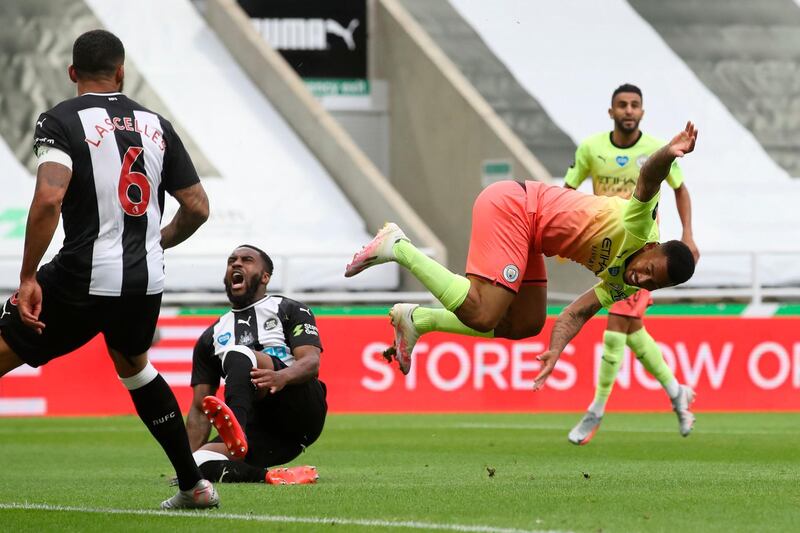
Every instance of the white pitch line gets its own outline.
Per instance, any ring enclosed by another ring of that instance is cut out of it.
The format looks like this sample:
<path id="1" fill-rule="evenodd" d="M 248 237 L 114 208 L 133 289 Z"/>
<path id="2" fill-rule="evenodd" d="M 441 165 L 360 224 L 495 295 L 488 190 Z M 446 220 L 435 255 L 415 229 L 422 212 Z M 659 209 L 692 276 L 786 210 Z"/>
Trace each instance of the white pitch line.
<path id="1" fill-rule="evenodd" d="M 450 427 L 454 429 L 503 430 L 567 430 L 567 426 L 555 425 L 533 425 L 493 423 L 460 423 L 445 427 Z M 770 430 L 758 429 L 748 430 L 728 429 L 708 430 L 702 429 L 699 431 L 705 434 L 736 435 L 799 435 L 800 431 L 796 430 Z M 604 432 L 633 433 L 675 433 L 675 429 L 658 428 L 646 429 L 624 428 L 604 428 Z"/>
<path id="2" fill-rule="evenodd" d="M 108 508 L 90 508 L 29 503 L 0 503 L 0 510 L 30 510 L 100 514 L 107 514 L 193 518 L 236 520 L 252 522 L 292 523 L 307 524 L 347 525 L 371 527 L 440 530 L 449 531 L 485 533 L 563 533 L 555 530 L 527 530 L 478 525 L 467 525 L 432 523 L 412 521 L 398 521 L 328 517 L 308 517 L 273 515 L 238 514 L 222 513 L 211 511 L 183 511 L 120 509 Z"/>

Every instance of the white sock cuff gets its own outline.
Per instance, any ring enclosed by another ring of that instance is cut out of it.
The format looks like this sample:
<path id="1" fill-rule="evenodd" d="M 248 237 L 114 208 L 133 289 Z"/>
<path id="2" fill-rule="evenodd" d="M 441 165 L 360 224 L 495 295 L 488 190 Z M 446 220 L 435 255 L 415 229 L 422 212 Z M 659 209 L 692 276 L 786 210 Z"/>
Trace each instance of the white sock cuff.
<path id="1" fill-rule="evenodd" d="M 226 461 L 230 459 L 224 455 L 213 451 L 200 449 L 196 451 L 192 454 L 195 461 L 198 466 L 210 461 Z"/>
<path id="2" fill-rule="evenodd" d="M 149 360 L 145 367 L 138 373 L 130 377 L 125 378 L 121 377 L 119 379 L 128 390 L 135 390 L 145 386 L 155 379 L 158 375 L 158 372 Z"/>
<path id="3" fill-rule="evenodd" d="M 665 390 L 670 398 L 673 399 L 679 395 L 680 389 L 680 385 L 677 381 L 677 379 L 673 377 L 671 381 L 664 385 Z"/>
<path id="4" fill-rule="evenodd" d="M 223 369 L 224 369 L 225 359 L 229 353 L 234 352 L 240 353 L 250 359 L 252 363 L 253 367 L 258 367 L 256 357 L 253 351 L 249 347 L 242 345 L 234 345 L 223 353 L 221 360 Z"/>

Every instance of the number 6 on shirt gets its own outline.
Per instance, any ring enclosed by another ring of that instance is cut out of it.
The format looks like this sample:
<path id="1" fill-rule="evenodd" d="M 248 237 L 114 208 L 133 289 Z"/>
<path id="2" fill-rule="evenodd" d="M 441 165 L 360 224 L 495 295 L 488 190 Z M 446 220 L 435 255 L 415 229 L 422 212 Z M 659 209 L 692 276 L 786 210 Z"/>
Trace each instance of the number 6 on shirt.
<path id="1" fill-rule="evenodd" d="M 137 147 L 133 146 L 128 148 L 123 160 L 119 181 L 118 191 L 118 195 L 122 209 L 126 214 L 137 217 L 145 214 L 150 198 L 150 186 L 146 176 L 140 172 L 132 171 L 131 168 L 136 160 L 143 151 L 143 147 Z M 136 186 L 140 191 L 140 197 L 137 202 L 130 194 L 132 186 Z"/>

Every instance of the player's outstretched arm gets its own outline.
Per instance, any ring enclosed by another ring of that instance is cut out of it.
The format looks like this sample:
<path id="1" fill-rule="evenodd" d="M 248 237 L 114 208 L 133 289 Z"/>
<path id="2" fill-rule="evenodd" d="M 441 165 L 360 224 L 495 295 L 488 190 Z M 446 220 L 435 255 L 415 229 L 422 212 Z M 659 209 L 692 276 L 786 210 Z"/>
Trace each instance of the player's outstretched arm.
<path id="1" fill-rule="evenodd" d="M 210 434 L 211 423 L 203 412 L 202 406 L 202 402 L 205 397 L 215 395 L 217 387 L 207 384 L 198 384 L 193 387 L 193 400 L 187 416 L 186 429 L 189 439 L 190 446 L 192 453 L 208 442 L 208 438 Z"/>
<path id="2" fill-rule="evenodd" d="M 172 194 L 178 202 L 180 206 L 173 219 L 161 231 L 161 244 L 163 249 L 174 247 L 190 237 L 209 217 L 209 205 L 208 198 L 204 189 L 200 183 L 196 183 L 191 186 L 176 190 Z"/>
<path id="3" fill-rule="evenodd" d="M 566 307 L 559 315 L 554 325 L 550 338 L 549 349 L 536 358 L 542 363 L 540 371 L 534 381 L 534 390 L 540 390 L 552 372 L 562 352 L 566 346 L 577 334 L 588 320 L 598 312 L 602 307 L 594 289 L 590 289 Z"/>
<path id="4" fill-rule="evenodd" d="M 672 163 L 676 158 L 681 157 L 693 151 L 698 133 L 694 125 L 690 120 L 684 130 L 679 133 L 666 145 L 650 156 L 641 169 L 634 194 L 636 198 L 642 202 L 646 202 L 653 198 L 659 191 L 661 183 L 669 174 Z"/>

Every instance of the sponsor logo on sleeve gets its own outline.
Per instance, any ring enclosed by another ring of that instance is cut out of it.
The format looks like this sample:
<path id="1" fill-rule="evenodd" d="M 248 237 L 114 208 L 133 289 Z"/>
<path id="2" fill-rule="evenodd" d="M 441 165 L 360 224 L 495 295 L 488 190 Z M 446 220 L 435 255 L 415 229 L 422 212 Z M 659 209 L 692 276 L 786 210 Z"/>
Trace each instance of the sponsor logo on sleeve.
<path id="1" fill-rule="evenodd" d="M 278 321 L 274 318 L 270 318 L 265 321 L 263 328 L 266 330 L 270 330 L 274 329 L 277 325 Z"/>
<path id="2" fill-rule="evenodd" d="M 217 339 L 218 343 L 224 346 L 228 343 L 231 337 L 231 332 L 227 332 L 223 334 L 218 336 Z"/>
<path id="3" fill-rule="evenodd" d="M 293 332 L 293 336 L 298 336 L 302 334 L 318 336 L 318 330 L 316 326 L 311 324 L 299 324 L 295 326 Z"/>

